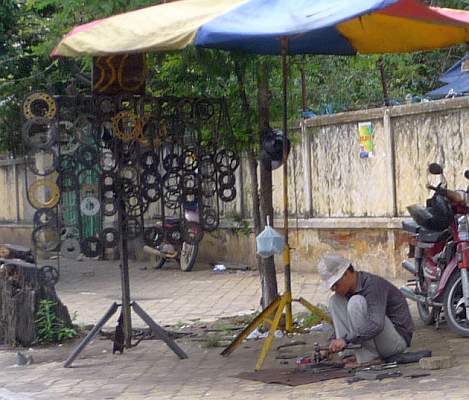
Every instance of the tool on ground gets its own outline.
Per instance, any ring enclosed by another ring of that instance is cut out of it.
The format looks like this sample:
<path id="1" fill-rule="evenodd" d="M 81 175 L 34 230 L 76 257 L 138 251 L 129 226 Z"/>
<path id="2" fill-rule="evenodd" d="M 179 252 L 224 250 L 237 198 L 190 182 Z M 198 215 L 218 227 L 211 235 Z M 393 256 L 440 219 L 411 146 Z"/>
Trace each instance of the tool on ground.
<path id="1" fill-rule="evenodd" d="M 354 376 L 346 380 L 349 384 L 363 380 L 381 380 L 387 378 L 394 378 L 401 377 L 402 373 L 399 371 L 383 371 L 361 370 L 356 372 Z"/>
<path id="2" fill-rule="evenodd" d="M 330 349 L 328 345 L 324 345 L 322 346 L 318 344 L 320 343 L 315 342 L 314 345 L 314 352 L 313 357 L 314 363 L 318 363 L 322 361 L 323 357 L 320 352 L 323 351 Z M 343 349 L 346 350 L 359 349 L 362 347 L 361 344 L 347 344 L 347 346 Z"/>

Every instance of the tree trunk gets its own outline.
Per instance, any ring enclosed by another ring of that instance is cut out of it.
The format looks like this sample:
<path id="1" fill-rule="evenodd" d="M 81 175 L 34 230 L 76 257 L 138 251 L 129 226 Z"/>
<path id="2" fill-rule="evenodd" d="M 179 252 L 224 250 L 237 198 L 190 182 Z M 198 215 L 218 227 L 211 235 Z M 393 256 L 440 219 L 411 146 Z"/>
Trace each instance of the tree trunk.
<path id="1" fill-rule="evenodd" d="M 270 127 L 269 122 L 270 115 L 269 110 L 269 102 L 270 98 L 269 85 L 269 79 L 270 71 L 268 61 L 262 61 L 259 66 L 257 78 L 258 94 L 257 98 L 258 112 L 258 127 L 260 132 L 262 132 Z M 271 225 L 273 225 L 272 179 L 271 162 L 262 160 L 260 164 L 260 230 L 264 229 L 268 215 Z M 277 281 L 274 260 L 274 256 L 266 258 L 262 258 L 261 261 L 260 275 L 262 288 L 262 306 L 264 308 L 276 299 L 278 295 Z"/>
<path id="2" fill-rule="evenodd" d="M 259 187 L 257 173 L 257 168 L 258 164 L 253 147 L 250 147 L 247 152 L 249 169 L 251 180 L 253 217 L 254 231 L 256 236 L 261 232 L 265 225 L 266 217 L 268 214 L 273 223 L 272 190 L 272 180 L 270 164 L 261 166 L 260 170 L 261 190 L 261 195 L 259 199 Z M 273 257 L 267 259 L 263 259 L 257 256 L 257 263 L 260 276 L 262 292 L 261 305 L 264 308 L 274 300 L 278 295 L 275 267 Z M 268 83 L 269 75 L 269 71 L 267 62 L 263 62 L 260 66 L 259 74 L 257 78 L 258 90 L 258 113 L 259 115 L 258 126 L 260 133 L 264 129 L 269 127 L 269 87 Z M 251 112 L 251 108 L 248 101 L 244 81 L 244 75 L 239 61 L 234 60 L 235 71 L 239 86 L 241 103 L 243 112 L 246 116 L 246 129 L 250 132 L 254 131 L 250 118 Z M 254 134 L 250 143 L 255 143 Z"/>
<path id="3" fill-rule="evenodd" d="M 72 323 L 67 307 L 61 302 L 56 293 L 54 285 L 42 279 L 42 275 L 36 265 L 16 259 L 15 260 L 1 259 L 0 264 L 0 344 L 29 346 L 37 340 L 36 321 L 40 301 L 44 299 L 51 300 L 55 305 L 54 310 L 57 320 L 63 322 L 64 327 L 71 327 Z"/>
<path id="4" fill-rule="evenodd" d="M 260 232 L 260 215 L 259 200 L 258 185 L 257 168 L 258 164 L 256 158 L 254 149 L 250 146 L 247 151 L 248 165 L 251 181 L 252 203 L 253 215 L 252 215 L 254 230 L 256 237 Z M 254 131 L 251 120 L 251 108 L 248 101 L 244 81 L 244 76 L 242 68 L 238 60 L 234 60 L 235 72 L 237 79 L 239 88 L 242 110 L 245 116 L 246 129 L 250 134 L 250 143 L 255 143 L 255 138 Z M 257 257 L 258 269 L 260 269 L 260 257 Z"/>

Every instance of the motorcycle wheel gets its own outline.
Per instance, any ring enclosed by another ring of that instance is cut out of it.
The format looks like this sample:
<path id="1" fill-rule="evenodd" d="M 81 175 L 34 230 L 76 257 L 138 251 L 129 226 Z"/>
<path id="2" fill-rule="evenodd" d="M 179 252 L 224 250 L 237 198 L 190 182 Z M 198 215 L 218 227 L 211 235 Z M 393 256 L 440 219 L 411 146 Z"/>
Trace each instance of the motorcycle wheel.
<path id="1" fill-rule="evenodd" d="M 420 319 L 423 321 L 424 325 L 432 325 L 435 323 L 438 310 L 434 307 L 432 307 L 420 302 L 417 302 L 417 308 Z"/>
<path id="2" fill-rule="evenodd" d="M 444 298 L 444 305 L 445 315 L 448 325 L 453 332 L 465 337 L 469 337 L 469 321 L 466 315 L 465 305 L 463 297 L 461 277 L 458 269 L 451 277 L 445 289 Z"/>
<path id="3" fill-rule="evenodd" d="M 182 271 L 187 272 L 191 271 L 195 264 L 198 252 L 198 244 L 190 244 L 183 242 L 180 255 L 180 267 Z"/>

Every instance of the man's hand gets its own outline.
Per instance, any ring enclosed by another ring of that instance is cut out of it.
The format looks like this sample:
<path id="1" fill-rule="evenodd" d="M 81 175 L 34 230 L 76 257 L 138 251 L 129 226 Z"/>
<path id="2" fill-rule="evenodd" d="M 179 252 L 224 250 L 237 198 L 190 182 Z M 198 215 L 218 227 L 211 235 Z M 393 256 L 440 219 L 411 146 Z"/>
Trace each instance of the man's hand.
<path id="1" fill-rule="evenodd" d="M 345 340 L 343 339 L 334 339 L 330 341 L 329 346 L 329 351 L 333 353 L 336 353 L 341 351 L 345 348 L 347 344 Z"/>

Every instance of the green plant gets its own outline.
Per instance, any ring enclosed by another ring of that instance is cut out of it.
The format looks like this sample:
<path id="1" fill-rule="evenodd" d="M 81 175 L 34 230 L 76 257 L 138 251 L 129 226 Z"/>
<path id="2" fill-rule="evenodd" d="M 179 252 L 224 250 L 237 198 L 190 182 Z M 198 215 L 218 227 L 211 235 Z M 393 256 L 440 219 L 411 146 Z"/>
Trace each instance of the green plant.
<path id="1" fill-rule="evenodd" d="M 228 213 L 224 216 L 228 219 L 230 219 L 233 221 L 234 225 L 231 229 L 232 232 L 236 235 L 245 235 L 247 236 L 251 234 L 252 230 L 250 226 L 249 227 L 249 222 L 245 219 L 243 219 L 241 215 L 235 212 L 231 212 L 233 213 Z"/>
<path id="2" fill-rule="evenodd" d="M 223 347 L 222 346 L 222 345 L 219 337 L 213 336 L 209 336 L 207 339 L 204 343 L 202 347 L 207 348 Z"/>
<path id="3" fill-rule="evenodd" d="M 38 310 L 36 314 L 36 318 L 35 322 L 37 331 L 37 343 L 42 344 L 59 343 L 67 339 L 75 337 L 77 334 L 76 330 L 72 327 L 67 326 L 63 321 L 57 318 L 55 311 L 56 303 L 48 299 L 44 299 L 40 301 Z M 73 319 L 75 319 L 77 314 L 73 313 Z"/>

